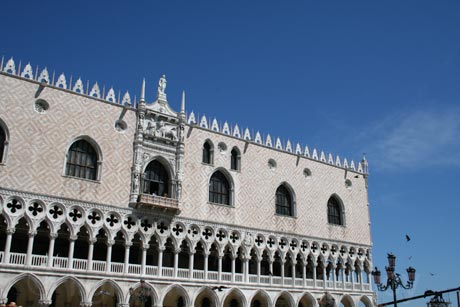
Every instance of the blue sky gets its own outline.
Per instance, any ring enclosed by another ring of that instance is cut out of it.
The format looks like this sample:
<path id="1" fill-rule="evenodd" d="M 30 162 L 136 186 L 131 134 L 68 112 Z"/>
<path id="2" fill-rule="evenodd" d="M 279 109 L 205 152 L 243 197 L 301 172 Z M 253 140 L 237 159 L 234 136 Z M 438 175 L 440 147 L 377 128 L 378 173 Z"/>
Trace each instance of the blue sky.
<path id="1" fill-rule="evenodd" d="M 417 268 L 417 279 L 414 290 L 401 292 L 401 297 L 419 294 L 428 289 L 446 289 L 460 286 L 460 267 L 457 260 L 460 249 L 459 230 L 460 204 L 457 198 L 460 179 L 460 1 L 279 1 L 173 1 L 74 1 L 8 1 L 1 4 L 0 35 L 0 54 L 26 62 L 94 82 L 139 96 L 142 77 L 147 78 L 147 100 L 154 100 L 155 85 L 160 75 L 165 73 L 168 80 L 168 97 L 172 107 L 178 108 L 182 89 L 187 92 L 187 110 L 213 117 L 276 136 L 356 160 L 365 152 L 370 164 L 369 192 L 374 246 L 374 264 L 384 271 L 387 251 L 397 254 L 397 269 L 403 274 L 409 264 Z M 390 293 L 379 293 L 379 302 L 391 300 Z M 424 300 L 402 305 L 420 307 Z M 413 238 L 405 243 L 405 233 Z"/>

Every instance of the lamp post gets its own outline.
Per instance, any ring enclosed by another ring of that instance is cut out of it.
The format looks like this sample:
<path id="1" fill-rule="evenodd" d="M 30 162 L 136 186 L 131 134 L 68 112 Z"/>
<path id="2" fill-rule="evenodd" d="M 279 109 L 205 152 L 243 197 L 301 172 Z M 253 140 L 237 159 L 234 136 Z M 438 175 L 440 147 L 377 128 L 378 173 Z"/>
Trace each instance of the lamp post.
<path id="1" fill-rule="evenodd" d="M 129 291 L 130 295 L 130 299 L 135 298 L 141 301 L 142 305 L 142 307 L 145 307 L 145 304 L 152 295 L 150 287 L 146 284 L 145 280 L 141 279 L 140 282 L 140 286 L 134 289 L 135 288 L 130 288 Z M 135 293 L 138 292 L 137 294 Z"/>
<path id="2" fill-rule="evenodd" d="M 393 298 L 394 306 L 397 307 L 396 289 L 400 286 L 405 289 L 410 289 L 413 287 L 413 283 L 415 279 L 415 274 L 416 270 L 411 267 L 407 268 L 408 278 L 406 285 L 404 285 L 400 277 L 400 274 L 395 273 L 396 256 L 390 253 L 389 252 L 388 257 L 388 262 L 389 266 L 385 267 L 387 275 L 387 280 L 386 284 L 381 283 L 381 273 L 376 266 L 372 274 L 374 278 L 374 283 L 376 284 L 379 291 L 386 291 L 389 287 L 393 292 Z"/>

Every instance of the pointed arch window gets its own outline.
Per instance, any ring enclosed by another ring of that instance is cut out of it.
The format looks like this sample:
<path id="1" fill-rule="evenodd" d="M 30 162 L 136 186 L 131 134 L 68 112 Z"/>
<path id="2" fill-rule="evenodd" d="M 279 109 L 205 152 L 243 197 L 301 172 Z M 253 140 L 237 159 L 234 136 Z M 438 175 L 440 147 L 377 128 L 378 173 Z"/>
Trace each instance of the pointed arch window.
<path id="1" fill-rule="evenodd" d="M 234 147 L 231 152 L 231 167 L 229 167 L 233 170 L 239 170 L 241 169 L 240 164 L 240 154 L 239 150 L 235 147 Z"/>
<path id="2" fill-rule="evenodd" d="M 169 189 L 169 176 L 167 171 L 165 167 L 157 160 L 153 160 L 153 161 L 149 163 L 146 169 L 145 168 L 144 179 L 143 192 L 146 194 L 156 195 L 158 196 L 169 197 L 168 193 Z"/>
<path id="3" fill-rule="evenodd" d="M 292 196 L 290 192 L 284 185 L 280 185 L 276 191 L 276 213 L 280 215 L 291 216 L 293 216 L 293 203 Z"/>
<path id="4" fill-rule="evenodd" d="M 206 164 L 213 164 L 213 147 L 210 141 L 206 141 L 203 145 L 203 151 L 202 162 Z"/>
<path id="5" fill-rule="evenodd" d="M 329 198 L 328 203 L 328 223 L 330 224 L 339 225 L 343 225 L 343 214 L 341 205 L 337 199 L 337 198 L 333 196 Z"/>
<path id="6" fill-rule="evenodd" d="M 5 155 L 7 139 L 6 138 L 6 133 L 1 124 L 0 127 L 0 163 L 3 163 L 4 161 L 4 159 L 3 159 Z"/>
<path id="7" fill-rule="evenodd" d="M 92 180 L 99 180 L 100 169 L 99 171 L 100 166 L 99 157 L 97 152 L 93 146 L 87 141 L 83 139 L 81 139 L 74 142 L 69 149 L 67 156 L 66 167 L 65 174 L 69 176 Z"/>
<path id="8" fill-rule="evenodd" d="M 219 204 L 230 205 L 230 200 L 231 188 L 229 182 L 224 174 L 220 171 L 216 171 L 211 177 L 209 185 L 209 202 Z"/>

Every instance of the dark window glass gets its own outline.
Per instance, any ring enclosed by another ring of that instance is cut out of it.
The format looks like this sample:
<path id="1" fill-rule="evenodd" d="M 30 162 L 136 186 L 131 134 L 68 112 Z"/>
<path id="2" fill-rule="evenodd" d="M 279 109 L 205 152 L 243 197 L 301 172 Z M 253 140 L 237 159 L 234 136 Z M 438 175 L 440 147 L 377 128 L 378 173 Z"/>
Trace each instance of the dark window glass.
<path id="1" fill-rule="evenodd" d="M 210 164 L 212 164 L 212 159 L 211 144 L 210 146 L 209 142 L 205 142 L 203 146 L 203 163 Z"/>
<path id="2" fill-rule="evenodd" d="M 252 305 L 251 307 L 262 307 L 262 306 L 259 300 L 255 300 Z"/>
<path id="3" fill-rule="evenodd" d="M 209 187 L 209 202 L 216 203 L 228 205 L 230 204 L 230 187 L 227 179 L 221 172 L 217 171 L 212 176 L 210 180 Z"/>
<path id="4" fill-rule="evenodd" d="M 277 189 L 276 194 L 276 213 L 282 215 L 292 216 L 293 211 L 292 210 L 292 200 L 291 196 L 289 192 L 284 185 L 282 185 Z"/>
<path id="5" fill-rule="evenodd" d="M 342 217 L 341 207 L 336 198 L 332 197 L 331 197 L 328 202 L 328 223 L 332 224 L 341 225 L 343 224 Z"/>
<path id="6" fill-rule="evenodd" d="M 88 142 L 84 140 L 80 140 L 73 143 L 70 148 L 68 153 L 66 167 L 66 175 L 87 179 L 93 180 L 97 180 L 97 161 L 98 159 L 97 154 L 92 145 Z"/>
<path id="7" fill-rule="evenodd" d="M 144 176 L 144 193 L 149 194 L 166 197 L 169 197 L 168 193 L 169 181 L 169 177 L 167 172 L 165 168 L 161 163 L 155 160 L 150 162 L 145 171 Z"/>
<path id="8" fill-rule="evenodd" d="M 231 169 L 234 170 L 238 170 L 240 169 L 239 162 L 239 154 L 237 150 L 236 149 L 232 149 L 231 154 Z"/>
<path id="9" fill-rule="evenodd" d="M 3 160 L 3 155 L 5 147 L 6 138 L 6 134 L 3 128 L 0 125 L 0 162 L 4 161 Z"/>
<path id="10" fill-rule="evenodd" d="M 177 303 L 177 307 L 185 307 L 185 303 L 183 298 L 181 295 L 178 299 Z"/>

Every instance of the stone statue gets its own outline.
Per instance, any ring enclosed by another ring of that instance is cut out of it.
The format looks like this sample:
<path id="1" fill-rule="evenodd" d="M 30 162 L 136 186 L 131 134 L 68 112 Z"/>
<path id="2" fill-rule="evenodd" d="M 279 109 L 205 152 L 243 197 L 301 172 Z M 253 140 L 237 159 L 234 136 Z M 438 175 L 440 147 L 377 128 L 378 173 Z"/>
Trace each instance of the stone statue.
<path id="1" fill-rule="evenodd" d="M 162 76 L 159 81 L 158 86 L 158 96 L 164 96 L 165 94 L 166 85 L 167 83 L 165 75 L 162 75 Z"/>

